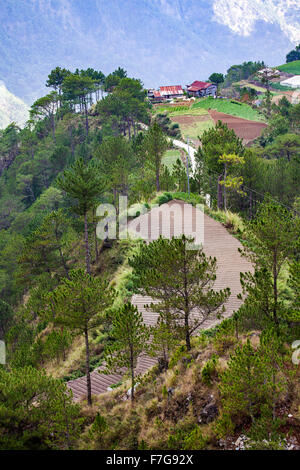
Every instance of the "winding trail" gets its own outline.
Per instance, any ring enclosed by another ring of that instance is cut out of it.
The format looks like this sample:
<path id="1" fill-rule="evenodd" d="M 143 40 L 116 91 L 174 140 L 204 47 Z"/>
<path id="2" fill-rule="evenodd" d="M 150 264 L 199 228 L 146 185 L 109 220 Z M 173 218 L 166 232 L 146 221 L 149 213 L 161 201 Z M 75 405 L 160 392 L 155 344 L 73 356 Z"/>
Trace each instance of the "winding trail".
<path id="1" fill-rule="evenodd" d="M 195 158 L 195 153 L 198 151 L 191 146 L 179 140 L 174 139 L 170 139 L 172 142 L 173 140 L 173 145 L 182 149 L 183 149 L 189 154 L 191 162 L 192 172 L 193 173 L 194 173 L 196 165 Z"/>
<path id="2" fill-rule="evenodd" d="M 213 288 L 218 290 L 230 287 L 231 295 L 226 305 L 226 310 L 224 317 L 229 317 L 241 306 L 241 301 L 236 298 L 241 291 L 240 280 L 240 272 L 251 271 L 251 264 L 239 254 L 238 248 L 242 247 L 241 243 L 227 231 L 223 225 L 190 205 L 178 200 L 173 200 L 154 209 L 130 222 L 129 229 L 138 233 L 144 231 L 148 232 L 148 241 L 158 238 L 160 234 L 166 236 L 164 231 L 166 223 L 170 229 L 169 237 L 175 234 L 184 233 L 189 236 L 195 228 L 197 220 L 202 220 L 202 226 L 198 229 L 204 233 L 203 249 L 207 256 L 217 257 L 217 277 Z M 92 394 L 96 395 L 106 392 L 108 388 L 122 380 L 122 374 L 101 375 L 102 366 L 91 373 Z M 145 305 L 150 303 L 152 299 L 139 295 L 134 295 L 132 301 L 143 315 L 145 325 L 155 325 L 158 315 L 146 310 Z M 67 382 L 68 387 L 73 391 L 74 399 L 77 401 L 86 396 L 86 376 Z M 143 374 L 156 363 L 155 358 L 141 357 L 137 365 L 137 372 Z M 203 324 L 201 329 L 209 329 L 221 321 L 213 317 Z M 182 223 L 182 213 L 189 208 L 189 218 Z"/>

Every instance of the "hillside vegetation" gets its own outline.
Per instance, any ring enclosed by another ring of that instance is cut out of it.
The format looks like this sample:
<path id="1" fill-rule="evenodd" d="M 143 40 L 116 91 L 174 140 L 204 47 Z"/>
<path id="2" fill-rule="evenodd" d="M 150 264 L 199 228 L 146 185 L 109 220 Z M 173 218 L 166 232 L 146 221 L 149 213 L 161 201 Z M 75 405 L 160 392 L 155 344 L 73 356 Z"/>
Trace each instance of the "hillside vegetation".
<path id="1" fill-rule="evenodd" d="M 296 448 L 299 435 L 300 412 L 299 371 L 291 371 L 289 355 L 284 358 L 286 367 L 285 384 L 280 393 L 280 399 L 276 407 L 276 423 L 273 428 L 271 440 L 264 425 L 270 419 L 267 414 L 257 424 L 256 428 L 251 429 L 251 419 L 247 406 L 247 398 L 241 399 L 238 410 L 230 417 L 227 410 L 236 399 L 239 393 L 248 393 L 251 387 L 259 387 L 259 377 L 256 383 L 253 374 L 258 373 L 258 369 L 253 366 L 250 380 L 241 378 L 240 382 L 236 381 L 236 386 L 240 385 L 240 389 L 234 390 L 233 383 L 231 398 L 225 392 L 225 382 L 228 372 L 235 367 L 238 353 L 259 353 L 262 349 L 258 332 L 241 333 L 236 339 L 233 325 L 228 320 L 223 326 L 193 339 L 191 351 L 187 352 L 183 344 L 174 351 L 167 371 L 161 373 L 156 366 L 141 379 L 136 391 L 135 405 L 133 409 L 126 393 L 130 385 L 126 382 L 116 390 L 98 397 L 95 401 L 92 409 L 83 408 L 83 414 L 88 425 L 79 442 L 79 449 L 89 449 L 156 450 L 202 450 L 281 449 Z M 257 390 L 256 400 L 261 400 L 261 407 L 266 397 Z"/>
<path id="2" fill-rule="evenodd" d="M 277 67 L 276 68 L 284 72 L 285 72 L 296 75 L 300 75 L 300 60 L 295 60 L 297 61 L 290 62 Z"/>
<path id="3" fill-rule="evenodd" d="M 163 113 L 155 113 L 140 80 L 128 77 L 126 71 L 120 67 L 107 76 L 93 68 L 72 71 L 58 67 L 49 73 L 47 84 L 49 93 L 35 101 L 30 108 L 30 119 L 22 130 L 13 123 L 0 132 L 0 339 L 5 342 L 7 362 L 0 365 L 0 449 L 21 450 L 46 449 L 224 449 L 237 447 L 236 440 L 240 436 L 244 446 L 259 449 L 299 448 L 299 384 L 298 349 L 294 342 L 299 340 L 300 284 L 299 246 L 300 226 L 300 107 L 283 98 L 276 105 L 265 99 L 261 110 L 267 124 L 259 138 L 249 147 L 225 124 L 220 121 L 202 133 L 201 144 L 195 154 L 195 172 L 189 174 L 190 195 L 188 189 L 185 162 L 176 157 L 185 153 L 173 149 L 170 137 L 181 139 L 179 126 Z M 230 296 L 231 278 L 218 278 L 217 260 L 206 255 L 200 246 L 190 251 L 190 238 L 184 235 L 171 239 L 161 238 L 144 243 L 138 240 L 117 238 L 112 222 L 114 213 L 131 219 L 172 199 L 180 199 L 194 205 L 208 203 L 204 212 L 223 224 L 242 243 L 240 256 L 254 269 L 240 274 L 241 290 L 239 307 L 230 319 L 223 320 L 223 309 Z M 258 111 L 245 104 L 204 98 L 191 109 L 202 112 L 190 118 L 205 119 L 208 107 L 227 105 L 253 117 Z M 119 376 L 110 393 L 93 396 L 90 379 L 100 365 L 106 374 Z M 153 299 L 147 315 L 159 320 L 149 328 L 142 314 L 131 302 L 133 294 Z M 144 354 L 156 359 L 158 364 L 143 377 L 137 374 L 137 360 Z M 83 377 L 84 397 L 76 403 L 66 382 Z M 259 64 L 248 63 L 236 69 L 240 80 L 258 68 Z M 224 320 L 215 330 L 201 331 L 205 321 Z M 129 212 L 119 204 L 119 196 L 128 197 Z"/>

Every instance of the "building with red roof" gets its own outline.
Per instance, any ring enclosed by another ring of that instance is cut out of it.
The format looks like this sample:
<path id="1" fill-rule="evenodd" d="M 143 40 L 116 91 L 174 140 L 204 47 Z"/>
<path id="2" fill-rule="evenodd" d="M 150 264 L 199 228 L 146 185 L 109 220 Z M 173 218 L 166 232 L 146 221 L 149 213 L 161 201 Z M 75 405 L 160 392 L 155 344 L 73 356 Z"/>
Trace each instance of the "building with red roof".
<path id="1" fill-rule="evenodd" d="M 158 102 L 163 101 L 168 99 L 181 98 L 184 96 L 184 92 L 181 86 L 179 85 L 175 85 L 177 86 L 163 86 L 159 87 L 159 90 L 153 90 L 155 89 L 148 90 L 148 97 L 151 101 Z"/>
<path id="2" fill-rule="evenodd" d="M 163 86 L 159 87 L 159 91 L 162 97 L 166 98 L 164 99 L 180 98 L 184 96 L 184 93 L 182 88 L 181 85 L 176 85 L 178 86 Z"/>
<path id="3" fill-rule="evenodd" d="M 187 85 L 187 92 L 189 96 L 201 97 L 208 96 L 216 96 L 217 94 L 217 85 L 213 83 L 198 81 L 194 81 L 191 85 Z"/>

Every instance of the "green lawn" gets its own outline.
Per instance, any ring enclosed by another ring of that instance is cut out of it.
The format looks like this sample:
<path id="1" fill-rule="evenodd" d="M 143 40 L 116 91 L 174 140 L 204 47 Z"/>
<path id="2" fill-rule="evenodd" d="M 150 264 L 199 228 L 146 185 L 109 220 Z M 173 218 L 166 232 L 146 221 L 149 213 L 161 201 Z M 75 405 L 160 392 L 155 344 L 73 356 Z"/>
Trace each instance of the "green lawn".
<path id="1" fill-rule="evenodd" d="M 174 149 L 170 149 L 169 151 L 168 149 L 162 158 L 162 164 L 163 164 L 168 167 L 169 171 L 172 171 L 172 168 L 173 166 L 176 162 L 179 157 L 179 160 L 181 155 L 179 150 Z"/>
<path id="2" fill-rule="evenodd" d="M 182 116 L 186 115 L 197 116 L 202 116 L 208 114 L 208 113 L 205 109 L 201 108 L 194 107 L 194 105 L 193 105 L 187 110 L 178 110 L 171 112 L 167 113 L 170 117 L 174 116 L 178 116 L 182 115 Z"/>
<path id="3" fill-rule="evenodd" d="M 284 72 L 296 75 L 300 75 L 300 60 L 296 61 L 294 61 L 277 67 L 277 69 L 278 69 Z"/>
<path id="4" fill-rule="evenodd" d="M 192 105 L 192 108 L 212 109 L 223 113 L 238 117 L 249 120 L 256 121 L 265 121 L 264 116 L 247 104 L 234 102 L 234 100 L 220 99 L 215 99 L 210 97 L 201 100 L 198 102 Z"/>
<path id="5" fill-rule="evenodd" d="M 180 127 L 182 134 L 184 138 L 190 137 L 192 139 L 198 139 L 199 135 L 201 137 L 204 131 L 206 131 L 214 127 L 215 125 L 214 121 L 210 118 L 208 120 L 204 121 L 202 121 L 190 124 L 180 124 Z"/>

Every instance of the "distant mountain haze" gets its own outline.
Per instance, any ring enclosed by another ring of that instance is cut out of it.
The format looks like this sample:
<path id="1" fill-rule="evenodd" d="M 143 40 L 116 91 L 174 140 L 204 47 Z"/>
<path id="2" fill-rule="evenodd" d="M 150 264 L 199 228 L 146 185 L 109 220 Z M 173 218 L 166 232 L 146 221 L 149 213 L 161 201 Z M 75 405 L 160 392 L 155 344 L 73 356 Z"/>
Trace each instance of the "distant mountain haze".
<path id="1" fill-rule="evenodd" d="M 29 107 L 19 98 L 18 98 L 10 92 L 9 92 L 4 83 L 5 82 L 0 81 L 0 129 L 3 129 L 13 122 L 15 122 L 18 126 L 23 127 L 25 123 L 29 118 Z"/>
<path id="2" fill-rule="evenodd" d="M 278 65 L 285 62 L 285 56 L 300 40 L 300 0 L 199 0 L 109 0 L 7 0 L 1 2 L 0 17 L 0 76 L 12 92 L 29 104 L 49 90 L 45 88 L 46 77 L 54 67 L 59 66 L 73 69 L 92 67 L 106 74 L 120 66 L 128 71 L 129 76 L 141 78 L 146 87 L 157 87 L 161 85 L 184 85 L 196 80 L 205 80 L 214 72 L 225 72 L 232 65 L 251 60 L 263 60 L 269 65 Z"/>

